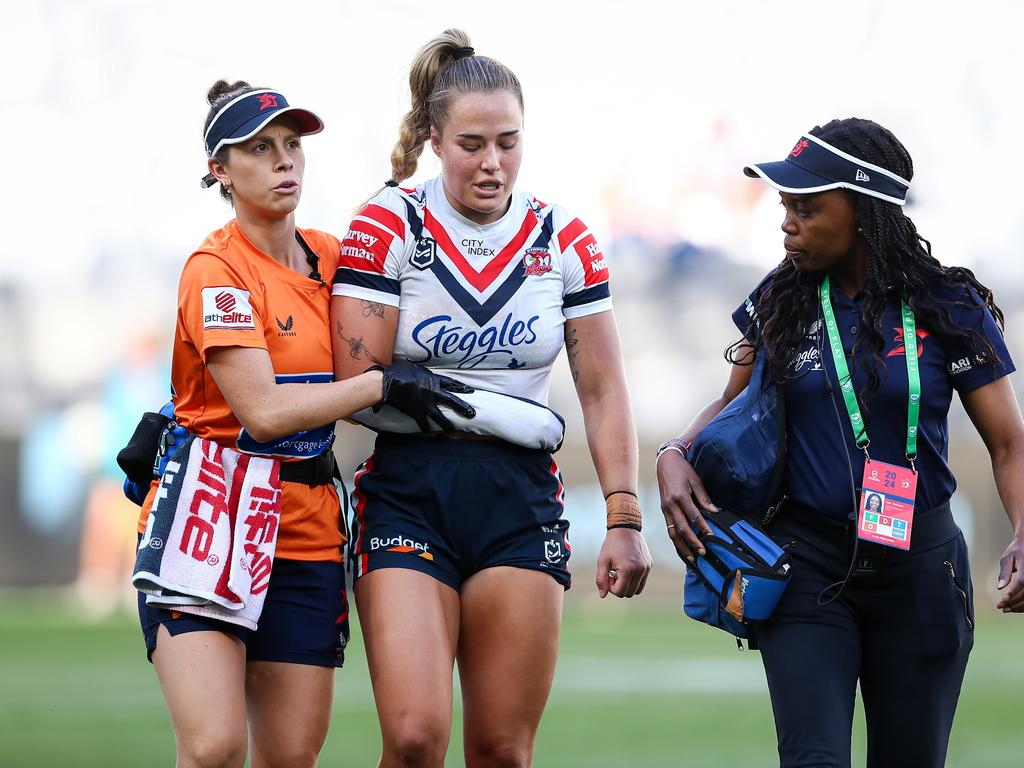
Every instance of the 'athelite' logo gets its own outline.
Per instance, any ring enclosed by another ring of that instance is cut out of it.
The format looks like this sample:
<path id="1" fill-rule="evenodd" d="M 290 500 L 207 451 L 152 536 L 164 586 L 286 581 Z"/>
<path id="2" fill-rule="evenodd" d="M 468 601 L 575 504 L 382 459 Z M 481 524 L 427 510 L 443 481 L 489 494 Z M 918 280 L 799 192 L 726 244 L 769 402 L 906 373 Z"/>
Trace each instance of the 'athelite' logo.
<path id="1" fill-rule="evenodd" d="M 525 268 L 524 276 L 541 275 L 552 271 L 550 251 L 545 248 L 530 248 L 525 251 L 523 260 Z"/>
<path id="2" fill-rule="evenodd" d="M 205 330 L 231 329 L 236 330 L 251 330 L 255 328 L 249 292 L 235 287 L 214 286 L 202 288 L 203 320 Z"/>
<path id="3" fill-rule="evenodd" d="M 459 368 L 473 368 L 485 363 L 494 368 L 494 357 L 512 362 L 515 347 L 532 345 L 538 338 L 533 326 L 540 318 L 536 314 L 526 321 L 515 319 L 509 312 L 500 326 L 488 326 L 477 329 L 468 328 L 452 323 L 453 318 L 449 315 L 439 315 L 428 318 L 414 327 L 411 340 L 426 353 L 426 357 L 415 361 L 424 364 L 439 358 L 443 359 L 446 365 L 454 365 Z M 523 367 L 517 362 L 516 367 Z"/>

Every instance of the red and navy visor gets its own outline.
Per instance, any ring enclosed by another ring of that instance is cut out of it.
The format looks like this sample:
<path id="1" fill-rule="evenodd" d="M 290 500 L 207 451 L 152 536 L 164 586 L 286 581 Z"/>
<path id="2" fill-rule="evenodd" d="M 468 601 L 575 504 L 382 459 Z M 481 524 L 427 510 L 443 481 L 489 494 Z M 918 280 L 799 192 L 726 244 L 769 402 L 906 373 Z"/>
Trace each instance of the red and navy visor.
<path id="1" fill-rule="evenodd" d="M 759 177 L 778 190 L 793 194 L 809 194 L 842 188 L 875 197 L 901 206 L 905 204 L 910 182 L 888 170 L 859 159 L 809 134 L 804 134 L 784 161 L 753 164 L 744 168 L 744 173 L 751 178 Z"/>
<path id="2" fill-rule="evenodd" d="M 243 142 L 255 135 L 271 121 L 287 113 L 291 114 L 297 122 L 300 135 L 308 135 L 318 133 L 323 130 L 323 122 L 317 115 L 308 110 L 291 106 L 281 93 L 268 89 L 262 89 L 245 93 L 231 100 L 219 110 L 210 124 L 204 137 L 206 153 L 210 158 L 224 146 Z"/>

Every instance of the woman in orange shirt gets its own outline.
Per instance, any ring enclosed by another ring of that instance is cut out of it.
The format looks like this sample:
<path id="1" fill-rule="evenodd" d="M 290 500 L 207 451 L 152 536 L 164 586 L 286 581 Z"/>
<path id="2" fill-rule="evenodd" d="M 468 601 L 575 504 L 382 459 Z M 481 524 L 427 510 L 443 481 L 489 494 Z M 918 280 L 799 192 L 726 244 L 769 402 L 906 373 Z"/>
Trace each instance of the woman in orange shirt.
<path id="1" fill-rule="evenodd" d="M 437 403 L 460 406 L 444 389 L 453 384 L 414 366 L 378 368 L 342 382 L 334 382 L 329 317 L 330 287 L 320 277 L 335 271 L 341 243 L 329 234 L 295 227 L 294 213 L 301 194 L 304 166 L 301 137 L 321 131 L 324 125 L 314 113 L 291 106 L 280 92 L 220 81 L 209 90 L 205 140 L 209 171 L 202 186 L 220 183 L 222 196 L 233 204 L 235 219 L 210 235 L 185 263 L 180 282 L 172 367 L 174 421 L 193 434 L 241 452 L 281 459 L 281 520 L 272 575 L 257 630 L 147 604 L 140 592 L 139 610 L 149 656 L 154 664 L 175 730 L 179 766 L 243 766 L 248 749 L 250 766 L 314 766 L 329 724 L 335 665 L 340 667 L 349 626 L 341 548 L 345 538 L 339 498 L 332 482 L 334 421 L 383 400 L 422 420 L 438 416 Z M 157 483 L 145 501 L 139 531 L 145 531 Z"/>

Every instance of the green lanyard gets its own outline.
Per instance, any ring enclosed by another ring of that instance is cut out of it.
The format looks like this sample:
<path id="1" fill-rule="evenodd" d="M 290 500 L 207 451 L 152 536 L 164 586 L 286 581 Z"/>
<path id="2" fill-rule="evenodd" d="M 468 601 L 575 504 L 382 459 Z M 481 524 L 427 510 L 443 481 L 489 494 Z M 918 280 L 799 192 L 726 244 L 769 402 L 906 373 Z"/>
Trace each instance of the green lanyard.
<path id="1" fill-rule="evenodd" d="M 847 363 L 830 297 L 830 281 L 827 275 L 821 286 L 820 295 L 822 310 L 835 368 L 857 446 L 866 453 L 870 443 Z M 908 406 L 906 455 L 913 469 L 917 453 L 917 436 L 919 419 L 921 388 L 915 319 L 912 311 L 905 301 L 901 301 L 903 333 L 909 389 Z"/>

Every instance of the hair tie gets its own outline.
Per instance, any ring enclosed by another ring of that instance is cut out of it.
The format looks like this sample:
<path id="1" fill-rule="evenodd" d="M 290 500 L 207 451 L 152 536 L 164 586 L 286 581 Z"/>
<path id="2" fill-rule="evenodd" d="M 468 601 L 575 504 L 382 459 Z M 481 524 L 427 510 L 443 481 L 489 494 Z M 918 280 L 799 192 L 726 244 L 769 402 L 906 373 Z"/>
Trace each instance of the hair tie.
<path id="1" fill-rule="evenodd" d="M 475 53 L 475 49 L 469 45 L 464 47 L 460 47 L 453 49 L 454 61 L 473 56 Z"/>
<path id="2" fill-rule="evenodd" d="M 392 179 L 388 179 L 384 184 L 385 187 L 398 187 L 399 183 L 396 181 Z"/>

